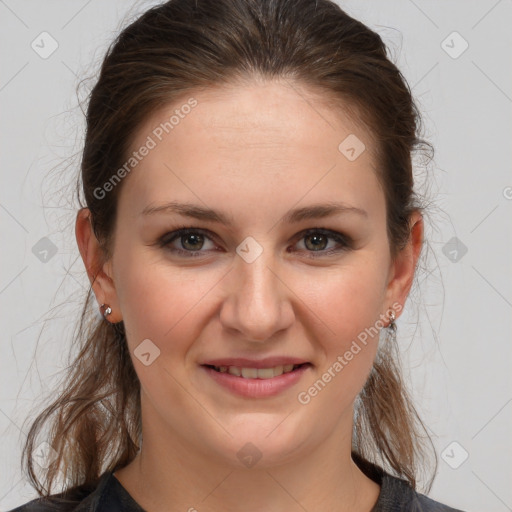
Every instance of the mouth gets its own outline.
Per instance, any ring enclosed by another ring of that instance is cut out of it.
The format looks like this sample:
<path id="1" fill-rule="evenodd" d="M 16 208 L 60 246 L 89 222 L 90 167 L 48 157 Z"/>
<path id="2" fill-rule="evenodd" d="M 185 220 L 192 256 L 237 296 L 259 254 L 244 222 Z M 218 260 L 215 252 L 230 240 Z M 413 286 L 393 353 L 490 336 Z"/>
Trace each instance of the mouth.
<path id="1" fill-rule="evenodd" d="M 300 364 L 292 364 L 280 365 L 264 368 L 258 368 L 234 366 L 218 366 L 205 364 L 204 367 L 209 368 L 218 373 L 223 373 L 246 379 L 258 379 L 265 380 L 274 378 L 285 374 L 292 373 L 300 369 L 310 366 L 312 366 L 311 363 L 304 363 Z"/>
<path id="2" fill-rule="evenodd" d="M 269 366 L 260 361 L 252 364 L 258 364 L 259 368 L 246 366 L 202 364 L 199 366 L 211 380 L 226 390 L 235 395 L 251 399 L 262 399 L 276 396 L 297 385 L 308 373 L 313 366 L 310 362 Z"/>

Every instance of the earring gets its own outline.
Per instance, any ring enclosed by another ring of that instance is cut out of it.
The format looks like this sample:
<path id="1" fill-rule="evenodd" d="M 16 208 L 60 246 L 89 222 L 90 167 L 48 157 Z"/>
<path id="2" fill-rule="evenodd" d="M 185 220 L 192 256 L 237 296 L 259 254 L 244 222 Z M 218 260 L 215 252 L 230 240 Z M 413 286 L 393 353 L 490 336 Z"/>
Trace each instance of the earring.
<path id="1" fill-rule="evenodd" d="M 100 307 L 100 310 L 105 318 L 108 316 L 112 313 L 112 310 L 110 306 L 106 304 L 102 304 Z M 104 312 L 103 309 L 103 308 L 105 308 Z"/>
<path id="2" fill-rule="evenodd" d="M 394 332 L 396 332 L 396 325 L 395 321 L 396 317 L 394 310 L 391 310 L 391 311 L 389 315 L 390 322 L 388 326 L 386 326 Z"/>

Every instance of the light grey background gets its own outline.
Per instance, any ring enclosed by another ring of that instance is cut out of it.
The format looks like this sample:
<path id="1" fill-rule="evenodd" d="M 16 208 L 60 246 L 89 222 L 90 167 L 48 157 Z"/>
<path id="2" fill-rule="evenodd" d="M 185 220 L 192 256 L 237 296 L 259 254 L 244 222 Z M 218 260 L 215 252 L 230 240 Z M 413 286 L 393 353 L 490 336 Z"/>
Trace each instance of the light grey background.
<path id="1" fill-rule="evenodd" d="M 439 457 L 438 473 L 430 497 L 467 511 L 503 512 L 512 509 L 512 402 L 511 285 L 512 183 L 511 166 L 512 0 L 367 1 L 339 2 L 349 13 L 379 32 L 388 44 L 423 111 L 426 137 L 436 146 L 436 157 L 428 176 L 436 207 L 426 234 L 430 260 L 406 306 L 406 313 L 398 320 L 398 335 L 407 377 L 420 412 L 433 437 Z M 30 425 L 24 421 L 41 406 L 40 395 L 56 384 L 69 351 L 69 342 L 87 282 L 75 242 L 73 188 L 83 133 L 83 119 L 76 103 L 75 89 L 79 79 L 93 76 L 108 45 L 126 21 L 156 2 L 101 1 L 97 0 L 40 1 L 0 0 L 0 46 L 1 166 L 0 211 L 2 250 L 0 273 L 1 348 L 0 375 L 0 511 L 5 511 L 36 496 L 20 472 L 21 444 Z M 30 46 L 39 44 L 39 52 L 51 50 L 51 39 L 39 35 L 46 30 L 59 47 L 45 60 Z M 42 252 L 41 247 L 44 236 L 55 245 L 56 254 Z"/>

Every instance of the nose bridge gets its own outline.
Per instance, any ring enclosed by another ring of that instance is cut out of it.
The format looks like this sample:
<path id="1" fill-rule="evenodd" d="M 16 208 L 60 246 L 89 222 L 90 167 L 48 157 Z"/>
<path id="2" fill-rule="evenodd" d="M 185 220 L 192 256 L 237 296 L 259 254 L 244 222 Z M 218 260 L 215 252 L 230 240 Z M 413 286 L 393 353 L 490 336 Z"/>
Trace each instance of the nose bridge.
<path id="1" fill-rule="evenodd" d="M 237 329 L 246 339 L 254 341 L 262 341 L 272 336 L 274 332 L 284 329 L 294 320 L 291 305 L 287 299 L 286 290 L 276 275 L 275 264 L 270 250 L 261 252 L 254 260 L 244 259 L 243 255 L 237 258 L 231 277 L 231 284 L 229 294 L 221 313 L 221 319 L 225 326 Z M 239 247 L 244 248 L 243 243 Z"/>
<path id="2" fill-rule="evenodd" d="M 276 288 L 276 278 L 273 272 L 270 271 L 270 262 L 261 255 L 257 260 L 251 263 L 241 262 L 239 264 L 240 271 L 238 275 L 240 279 L 240 294 L 236 296 L 242 305 L 247 302 L 246 306 L 251 306 L 251 310 L 255 312 L 260 308 L 268 309 L 276 305 L 278 301 L 278 291 Z"/>

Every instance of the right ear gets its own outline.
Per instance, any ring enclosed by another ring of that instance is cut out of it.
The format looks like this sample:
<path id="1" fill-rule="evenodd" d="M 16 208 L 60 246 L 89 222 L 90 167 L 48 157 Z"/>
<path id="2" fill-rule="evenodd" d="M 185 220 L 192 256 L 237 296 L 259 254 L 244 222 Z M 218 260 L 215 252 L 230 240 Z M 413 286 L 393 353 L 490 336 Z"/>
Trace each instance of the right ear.
<path id="1" fill-rule="evenodd" d="M 93 231 L 91 219 L 91 211 L 87 208 L 81 208 L 77 214 L 75 228 L 75 234 L 79 250 L 95 295 L 99 305 L 106 304 L 112 309 L 112 313 L 108 317 L 108 321 L 112 323 L 117 323 L 122 321 L 122 317 L 118 302 L 115 286 L 112 278 L 111 263 L 105 260 L 105 254 Z"/>

